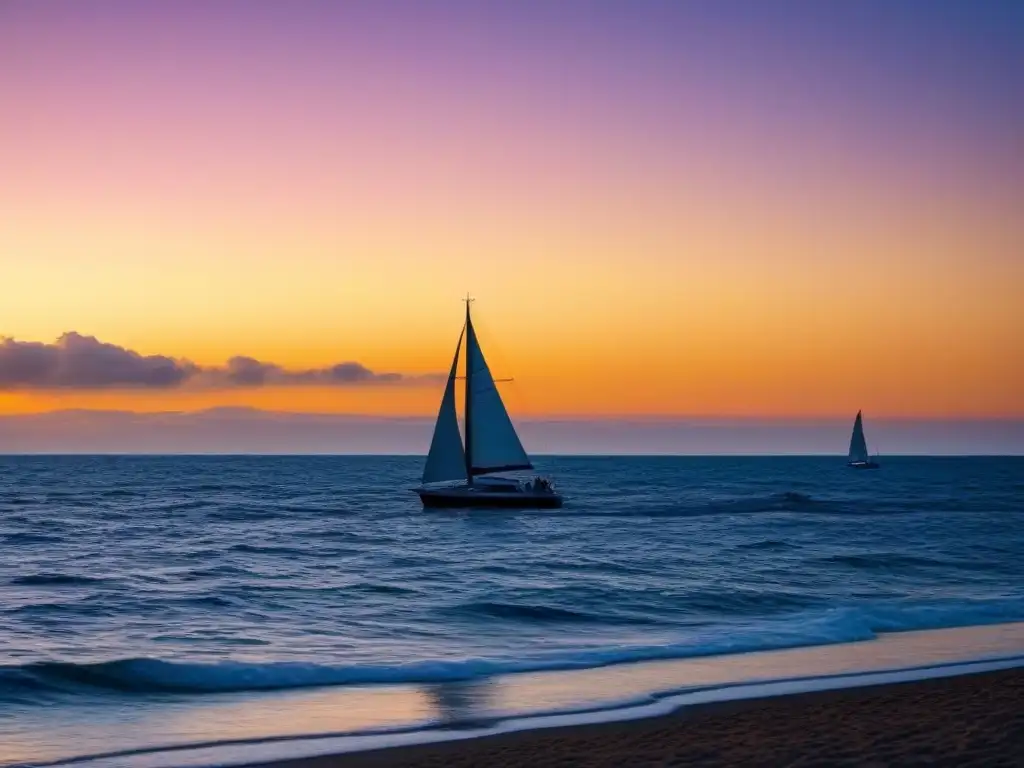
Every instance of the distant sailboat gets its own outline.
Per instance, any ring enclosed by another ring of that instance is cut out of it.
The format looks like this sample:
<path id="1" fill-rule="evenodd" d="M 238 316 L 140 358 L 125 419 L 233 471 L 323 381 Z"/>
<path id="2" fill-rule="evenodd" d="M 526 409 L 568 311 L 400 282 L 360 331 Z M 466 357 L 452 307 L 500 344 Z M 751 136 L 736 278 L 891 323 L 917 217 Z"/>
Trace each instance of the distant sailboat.
<path id="1" fill-rule="evenodd" d="M 420 487 L 416 489 L 425 507 L 465 508 L 470 507 L 554 508 L 561 507 L 562 499 L 548 479 L 537 477 L 525 482 L 501 477 L 483 477 L 494 473 L 532 469 L 532 464 L 522 445 L 503 403 L 480 347 L 470 316 L 470 300 L 467 299 L 465 324 L 459 340 L 442 399 Z M 465 444 L 460 433 L 455 396 L 458 362 L 465 340 L 465 387 L 464 420 Z"/>
<path id="2" fill-rule="evenodd" d="M 858 411 L 854 424 L 850 442 L 848 457 L 848 466 L 853 468 L 862 469 L 875 469 L 880 466 L 877 462 L 870 460 L 863 428 L 862 413 Z"/>

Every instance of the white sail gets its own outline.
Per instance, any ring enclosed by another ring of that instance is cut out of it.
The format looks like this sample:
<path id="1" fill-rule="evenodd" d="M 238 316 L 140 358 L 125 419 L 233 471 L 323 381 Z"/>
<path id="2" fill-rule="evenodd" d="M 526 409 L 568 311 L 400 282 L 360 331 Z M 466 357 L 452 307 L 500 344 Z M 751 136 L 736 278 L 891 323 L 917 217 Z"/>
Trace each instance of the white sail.
<path id="1" fill-rule="evenodd" d="M 869 458 L 862 422 L 862 413 L 858 411 L 854 425 L 849 448 L 849 462 L 867 462 Z"/>
<path id="2" fill-rule="evenodd" d="M 466 460 L 456 410 L 455 385 L 459 356 L 463 338 L 461 333 L 441 403 L 422 479 L 424 484 L 462 479 L 466 479 Z"/>
<path id="3" fill-rule="evenodd" d="M 467 443 L 473 475 L 478 475 L 506 470 L 531 469 L 532 465 L 522 445 L 508 414 L 484 357 L 471 322 L 467 319 L 466 362 L 468 379 L 467 394 Z"/>

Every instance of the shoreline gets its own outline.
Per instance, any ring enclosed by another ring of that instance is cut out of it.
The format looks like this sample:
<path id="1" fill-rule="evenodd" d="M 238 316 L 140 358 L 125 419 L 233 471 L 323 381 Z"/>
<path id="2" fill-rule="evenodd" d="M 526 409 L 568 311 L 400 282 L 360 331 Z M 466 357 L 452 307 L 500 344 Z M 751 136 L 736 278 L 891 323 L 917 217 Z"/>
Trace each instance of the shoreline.
<path id="1" fill-rule="evenodd" d="M 931 765 L 1012 766 L 1024 751 L 1024 667 L 1018 667 L 926 679 L 684 705 L 668 713 L 635 719 L 583 723 L 476 736 L 463 739 L 247 764 L 249 768 L 413 768 L 455 768 L 488 765 L 533 767 L 647 765 L 813 765 L 897 764 L 908 761 L 925 761 Z"/>
<path id="2" fill-rule="evenodd" d="M 137 703 L 130 716 L 98 732 L 96 719 L 87 711 L 83 718 L 58 710 L 68 724 L 63 726 L 47 714 L 46 727 L 62 732 L 57 743 L 104 735 L 106 749 L 74 755 L 33 751 L 32 741 L 0 757 L 0 764 L 27 766 L 59 765 L 80 768 L 207 768 L 211 766 L 299 765 L 306 760 L 360 760 L 368 754 L 446 745 L 457 751 L 482 740 L 558 732 L 567 727 L 605 729 L 671 717 L 674 713 L 748 707 L 746 702 L 779 700 L 826 692 L 836 693 L 941 678 L 951 679 L 1001 670 L 1024 670 L 1024 622 L 883 634 L 872 640 L 768 651 L 628 663 L 588 669 L 509 674 L 441 684 L 327 687 L 245 695 L 232 694 Z"/>

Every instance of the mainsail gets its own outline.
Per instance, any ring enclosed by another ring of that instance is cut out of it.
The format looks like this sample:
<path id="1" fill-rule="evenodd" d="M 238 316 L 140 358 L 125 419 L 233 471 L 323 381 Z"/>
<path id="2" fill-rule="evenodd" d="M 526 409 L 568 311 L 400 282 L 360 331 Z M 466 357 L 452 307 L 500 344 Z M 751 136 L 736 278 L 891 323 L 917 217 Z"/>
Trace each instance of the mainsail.
<path id="1" fill-rule="evenodd" d="M 503 403 L 481 349 L 473 327 L 467 302 L 466 322 L 459 340 L 442 399 L 422 479 L 423 484 L 460 480 L 472 481 L 474 476 L 496 472 L 533 468 Z M 463 338 L 466 342 L 465 353 L 466 358 L 465 371 L 466 386 L 465 399 L 465 448 L 460 430 L 456 406 L 455 384 Z"/>
<path id="2" fill-rule="evenodd" d="M 867 462 L 869 458 L 862 422 L 862 414 L 858 410 L 854 425 L 849 448 L 849 462 Z"/>
<path id="3" fill-rule="evenodd" d="M 496 472 L 533 468 L 512 423 L 484 357 L 469 315 L 467 305 L 466 338 L 466 423 L 467 431 L 466 442 L 468 454 L 467 468 L 473 476 Z"/>
<path id="4" fill-rule="evenodd" d="M 455 385 L 458 362 L 464 334 L 464 330 L 460 336 L 440 407 L 422 479 L 423 484 L 462 479 L 466 479 L 466 462 L 456 409 Z"/>

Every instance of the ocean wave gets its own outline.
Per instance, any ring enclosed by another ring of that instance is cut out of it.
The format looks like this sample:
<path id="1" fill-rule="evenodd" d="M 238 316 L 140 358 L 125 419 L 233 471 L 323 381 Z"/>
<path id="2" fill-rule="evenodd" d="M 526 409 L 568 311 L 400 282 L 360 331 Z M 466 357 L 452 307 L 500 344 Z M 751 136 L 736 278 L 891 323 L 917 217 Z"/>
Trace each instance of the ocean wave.
<path id="1" fill-rule="evenodd" d="M 377 582 L 365 582 L 365 581 L 345 586 L 344 589 L 372 594 L 393 595 L 416 594 L 420 591 L 410 586 L 401 586 Z"/>
<path id="2" fill-rule="evenodd" d="M 496 601 L 473 601 L 453 607 L 450 612 L 492 618 L 522 620 L 538 622 L 589 623 L 607 622 L 608 618 L 601 615 L 579 610 L 575 610 L 539 604 L 525 604 Z"/>
<path id="3" fill-rule="evenodd" d="M 225 662 L 211 664 L 191 663 L 142 658 L 93 663 L 40 662 L 17 668 L 0 668 L 0 688 L 12 675 L 20 678 L 22 688 L 32 679 L 48 690 L 79 686 L 132 694 L 157 693 L 195 694 L 275 690 L 296 688 L 345 685 L 430 683 L 469 680 L 503 674 L 592 668 L 634 661 L 694 657 L 871 639 L 875 635 L 865 626 L 843 620 L 821 622 L 821 626 L 796 632 L 783 630 L 772 638 L 761 633 L 734 633 L 729 636 L 698 638 L 683 643 L 648 646 L 630 646 L 587 650 L 562 654 L 545 654 L 523 659 L 491 659 L 431 660 L 392 665 L 330 665 L 290 662 L 255 663 Z"/>
<path id="4" fill-rule="evenodd" d="M 598 517 L 607 518 L 630 517 L 665 518 L 713 516 L 720 515 L 747 515 L 772 514 L 782 512 L 828 515 L 864 515 L 892 514 L 891 510 L 852 504 L 846 500 L 815 497 L 805 493 L 794 491 L 783 491 L 761 495 L 751 495 L 733 498 L 673 500 L 670 504 L 654 499 L 636 500 L 623 498 L 623 505 L 605 509 L 577 509 L 569 506 L 557 513 L 557 517 Z M 532 514 L 547 516 L 553 515 L 549 510 L 526 513 L 516 511 L 517 515 Z"/>
<path id="5" fill-rule="evenodd" d="M 782 501 L 798 504 L 812 504 L 815 500 L 810 495 L 793 491 L 789 491 L 778 494 L 777 498 Z"/>
<path id="6" fill-rule="evenodd" d="M 228 547 L 229 551 L 247 554 L 297 555 L 305 556 L 309 554 L 309 551 L 292 547 L 279 546 L 268 544 L 258 544 L 240 543 Z"/>
<path id="7" fill-rule="evenodd" d="M 824 599 L 820 596 L 793 592 L 705 588 L 698 591 L 687 592 L 680 599 L 688 610 L 735 616 L 758 615 L 768 612 L 796 611 L 822 605 Z"/>
<path id="8" fill-rule="evenodd" d="M 921 601 L 908 604 L 877 603 L 862 606 L 857 609 L 874 632 L 895 632 L 973 626 L 1024 621 L 1024 598 L 992 598 L 994 599 L 964 601 L 954 600 Z"/>
<path id="9" fill-rule="evenodd" d="M 17 532 L 4 535 L 3 544 L 8 545 L 59 544 L 63 542 L 63 539 L 57 536 L 29 533 Z"/>
<path id="10" fill-rule="evenodd" d="M 630 662 L 711 656 L 872 640 L 878 633 L 997 623 L 1024 620 L 1024 598 L 965 602 L 941 602 L 895 605 L 870 605 L 796 614 L 784 618 L 696 632 L 678 642 L 655 645 L 630 645 L 544 653 L 518 658 L 480 658 L 420 661 L 390 665 L 334 665 L 298 662 L 247 663 L 243 662 L 197 663 L 147 658 L 121 659 L 96 663 L 40 662 L 0 667 L 0 690 L 24 691 L 31 688 L 47 691 L 81 688 L 99 689 L 128 694 L 163 693 L 193 694 L 273 690 L 308 687 L 377 684 L 411 684 L 469 680 L 503 674 L 595 668 Z"/>
<path id="11" fill-rule="evenodd" d="M 9 581 L 9 585 L 20 586 L 85 586 L 101 583 L 106 580 L 98 577 L 92 577 L 59 573 L 38 573 L 15 577 Z"/>
<path id="12" fill-rule="evenodd" d="M 285 511 L 277 507 L 264 509 L 250 506 L 244 507 L 233 505 L 228 505 L 222 500 L 218 502 L 221 506 L 210 509 L 207 513 L 207 517 L 212 520 L 231 522 L 255 522 L 279 519 L 286 516 Z"/>
<path id="13" fill-rule="evenodd" d="M 154 514 L 165 515 L 171 513 L 176 513 L 187 512 L 195 510 L 202 510 L 209 506 L 209 502 L 203 499 L 178 499 L 172 500 L 158 499 L 160 500 L 151 501 L 144 504 L 140 503 L 138 508 L 144 508 L 148 514 Z"/>
<path id="14" fill-rule="evenodd" d="M 187 570 L 181 578 L 189 581 L 193 580 L 232 577 L 239 577 L 250 578 L 258 576 L 258 573 L 253 570 L 230 564 L 222 564 L 211 567 L 205 568 L 198 568 Z"/>
<path id="15" fill-rule="evenodd" d="M 767 539 L 748 543 L 742 543 L 735 546 L 734 549 L 741 550 L 755 550 L 778 551 L 797 548 L 799 545 L 776 539 Z"/>
<path id="16" fill-rule="evenodd" d="M 143 495 L 145 494 L 137 489 L 114 488 L 102 492 L 98 494 L 100 497 L 113 498 L 132 498 Z"/>
<path id="17" fill-rule="evenodd" d="M 816 558 L 818 562 L 843 565 L 858 569 L 871 570 L 881 569 L 890 570 L 927 567 L 940 568 L 950 567 L 951 563 L 947 560 L 942 560 L 937 558 L 891 552 L 870 552 L 872 553 L 837 554 Z"/>
<path id="18" fill-rule="evenodd" d="M 177 598 L 175 602 L 180 605 L 186 605 L 201 608 L 222 608 L 245 607 L 245 603 L 240 599 L 232 596 L 222 595 L 200 594 L 202 595 L 191 595 Z"/>
<path id="19" fill-rule="evenodd" d="M 19 494 L 8 496 L 0 494 L 0 503 L 1 503 L 13 506 L 23 506 L 32 505 L 38 503 L 39 499 L 30 497 L 26 497 Z"/>

